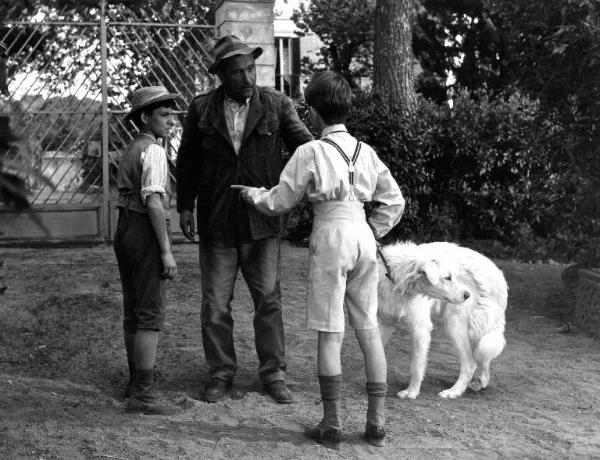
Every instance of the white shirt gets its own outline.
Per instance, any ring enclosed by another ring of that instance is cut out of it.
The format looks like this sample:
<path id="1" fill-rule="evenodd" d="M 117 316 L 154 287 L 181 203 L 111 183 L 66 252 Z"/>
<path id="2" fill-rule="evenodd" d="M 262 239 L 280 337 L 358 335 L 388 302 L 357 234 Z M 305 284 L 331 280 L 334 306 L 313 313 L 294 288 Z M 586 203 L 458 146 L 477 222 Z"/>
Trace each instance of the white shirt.
<path id="1" fill-rule="evenodd" d="M 262 212 L 273 215 L 285 213 L 295 206 L 306 193 L 308 200 L 313 202 L 337 200 L 346 201 L 376 202 L 380 205 L 372 210 L 369 221 L 376 237 L 384 236 L 400 221 L 405 205 L 405 201 L 397 184 L 387 167 L 381 161 L 371 147 L 363 143 L 354 168 L 354 186 L 350 185 L 348 164 L 334 147 L 320 140 L 315 140 L 298 147 L 281 174 L 279 184 L 271 189 L 253 188 L 248 191 L 249 200 Z M 357 140 L 347 132 L 345 126 L 340 124 L 326 127 L 321 136 L 333 140 L 351 159 L 356 147 Z"/>
<path id="2" fill-rule="evenodd" d="M 141 185 L 141 189 L 140 193 L 142 201 L 145 204 L 148 197 L 154 193 L 158 193 L 163 198 L 165 197 L 167 185 L 169 178 L 169 172 L 167 156 L 165 149 L 157 144 L 151 144 L 143 151 L 140 157 L 140 161 L 142 168 Z"/>
<path id="3" fill-rule="evenodd" d="M 224 103 L 224 109 L 227 127 L 236 153 L 237 154 L 241 146 L 243 134 L 244 133 L 250 100 L 250 98 L 247 98 L 244 104 L 240 104 L 232 98 L 225 96 Z"/>

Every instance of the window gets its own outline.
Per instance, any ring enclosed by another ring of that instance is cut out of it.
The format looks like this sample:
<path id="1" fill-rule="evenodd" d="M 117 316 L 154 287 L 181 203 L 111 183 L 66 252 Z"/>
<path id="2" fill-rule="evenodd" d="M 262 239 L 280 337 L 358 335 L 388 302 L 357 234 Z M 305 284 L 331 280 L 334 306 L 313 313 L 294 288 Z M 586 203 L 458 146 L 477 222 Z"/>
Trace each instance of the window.
<path id="1" fill-rule="evenodd" d="M 291 97 L 296 97 L 300 95 L 300 39 L 297 37 L 275 37 L 276 58 L 275 81 L 275 88 L 281 91 Z"/>

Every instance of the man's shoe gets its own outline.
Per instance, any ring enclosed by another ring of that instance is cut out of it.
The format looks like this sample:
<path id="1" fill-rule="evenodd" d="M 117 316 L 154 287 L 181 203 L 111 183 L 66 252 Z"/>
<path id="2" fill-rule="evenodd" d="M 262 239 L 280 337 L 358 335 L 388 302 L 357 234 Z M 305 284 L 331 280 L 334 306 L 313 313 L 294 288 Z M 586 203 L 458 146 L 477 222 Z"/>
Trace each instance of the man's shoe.
<path id="1" fill-rule="evenodd" d="M 373 425 L 367 422 L 365 431 L 364 436 L 365 440 L 370 444 L 379 447 L 385 446 L 386 431 L 383 426 Z"/>
<path id="2" fill-rule="evenodd" d="M 264 391 L 272 397 L 277 403 L 284 404 L 292 403 L 293 399 L 292 394 L 288 387 L 285 384 L 283 380 L 278 380 L 268 384 L 264 384 L 263 387 Z"/>
<path id="3" fill-rule="evenodd" d="M 212 403 L 220 401 L 224 399 L 227 393 L 231 388 L 232 384 L 231 381 L 227 381 L 217 378 L 212 378 L 209 384 L 207 384 L 204 395 L 204 398 L 206 402 Z"/>
<path id="4" fill-rule="evenodd" d="M 309 438 L 316 441 L 321 444 L 332 449 L 339 450 L 341 442 L 342 432 L 340 429 L 329 427 L 324 427 L 320 424 L 309 428 L 305 429 L 304 435 Z"/>

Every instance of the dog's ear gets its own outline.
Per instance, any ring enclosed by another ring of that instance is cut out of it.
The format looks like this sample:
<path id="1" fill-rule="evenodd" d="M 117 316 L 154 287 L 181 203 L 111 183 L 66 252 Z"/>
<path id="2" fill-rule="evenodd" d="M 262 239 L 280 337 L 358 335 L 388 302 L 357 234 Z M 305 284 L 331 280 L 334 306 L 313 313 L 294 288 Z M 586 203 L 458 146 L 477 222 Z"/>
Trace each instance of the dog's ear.
<path id="1" fill-rule="evenodd" d="M 440 275 L 440 265 L 439 261 L 435 259 L 432 259 L 425 262 L 421 267 L 418 272 L 426 276 L 431 285 L 436 285 L 439 283 Z"/>

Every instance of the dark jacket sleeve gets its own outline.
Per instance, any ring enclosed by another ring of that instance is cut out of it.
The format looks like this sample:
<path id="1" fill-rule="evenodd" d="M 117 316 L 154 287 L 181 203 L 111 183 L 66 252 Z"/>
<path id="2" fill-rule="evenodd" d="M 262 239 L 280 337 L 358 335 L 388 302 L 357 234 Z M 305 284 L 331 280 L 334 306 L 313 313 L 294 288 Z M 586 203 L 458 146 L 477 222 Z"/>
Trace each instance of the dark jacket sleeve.
<path id="1" fill-rule="evenodd" d="M 289 152 L 293 153 L 297 147 L 314 139 L 313 137 L 305 125 L 300 119 L 296 110 L 291 100 L 287 97 L 283 97 L 281 109 L 281 135 L 286 147 Z"/>
<path id="2" fill-rule="evenodd" d="M 193 211 L 198 192 L 201 163 L 200 134 L 197 126 L 198 116 L 198 108 L 197 104 L 198 100 L 194 99 L 190 105 L 184 125 L 183 129 L 181 142 L 178 151 L 176 166 L 177 192 L 177 211 L 189 210 Z"/>

